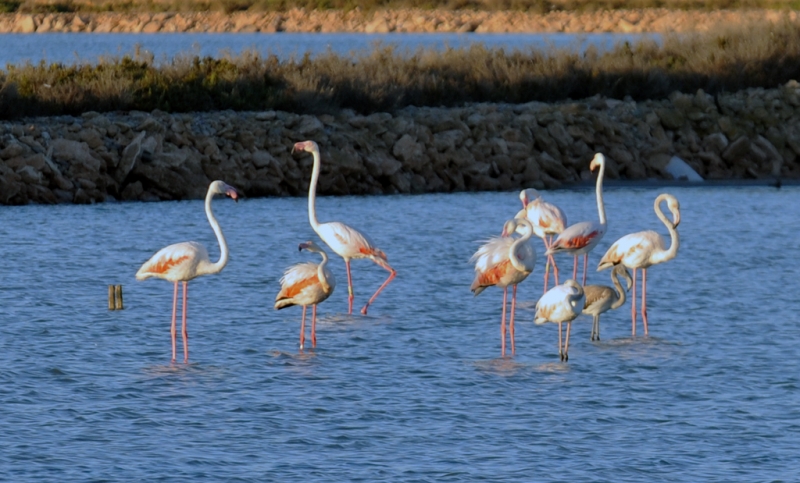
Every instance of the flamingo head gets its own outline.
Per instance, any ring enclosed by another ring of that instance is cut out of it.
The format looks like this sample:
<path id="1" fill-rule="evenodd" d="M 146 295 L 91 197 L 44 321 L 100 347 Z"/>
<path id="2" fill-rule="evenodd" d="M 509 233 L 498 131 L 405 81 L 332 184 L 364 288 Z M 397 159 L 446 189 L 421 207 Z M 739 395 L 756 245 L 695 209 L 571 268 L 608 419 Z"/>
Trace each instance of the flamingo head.
<path id="1" fill-rule="evenodd" d="M 292 154 L 296 151 L 300 151 L 311 152 L 318 151 L 318 146 L 316 142 L 310 140 L 295 143 L 292 149 Z"/>
<path id="2" fill-rule="evenodd" d="M 234 188 L 223 181 L 219 180 L 215 180 L 210 186 L 209 191 L 212 191 L 216 194 L 221 194 L 229 197 L 238 203 L 239 192 Z"/>
<path id="3" fill-rule="evenodd" d="M 632 277 L 625 266 L 621 264 L 617 264 L 614 268 L 612 272 L 612 276 L 621 276 L 626 280 L 627 291 L 630 291 L 633 283 Z"/>
<path id="4" fill-rule="evenodd" d="M 541 196 L 538 191 L 532 188 L 529 188 L 521 191 L 519 196 L 524 208 L 532 201 L 537 200 Z"/>
<path id="5" fill-rule="evenodd" d="M 517 221 L 516 219 L 512 219 L 505 222 L 503 230 L 501 233 L 501 237 L 506 237 L 510 236 L 516 231 L 517 225 Z"/>
<path id="6" fill-rule="evenodd" d="M 681 220 L 680 207 L 678 200 L 673 196 L 669 195 L 667 198 L 667 204 L 669 209 L 673 215 L 673 224 L 674 228 L 677 228 Z"/>
<path id="7" fill-rule="evenodd" d="M 593 158 L 590 164 L 590 171 L 594 171 L 595 168 L 600 167 L 605 164 L 605 156 L 601 153 L 596 153 Z"/>
<path id="8" fill-rule="evenodd" d="M 304 249 L 310 251 L 320 253 L 322 252 L 322 250 L 315 242 L 311 241 L 305 241 L 307 242 L 300 243 L 298 246 L 298 250 L 301 251 Z"/>

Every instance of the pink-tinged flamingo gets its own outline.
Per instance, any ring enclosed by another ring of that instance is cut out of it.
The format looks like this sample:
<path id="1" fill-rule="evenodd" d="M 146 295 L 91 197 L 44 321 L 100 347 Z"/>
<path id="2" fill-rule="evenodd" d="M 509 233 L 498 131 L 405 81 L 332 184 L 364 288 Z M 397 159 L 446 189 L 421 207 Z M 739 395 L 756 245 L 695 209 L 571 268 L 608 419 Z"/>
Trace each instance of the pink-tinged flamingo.
<path id="1" fill-rule="evenodd" d="M 585 304 L 584 288 L 573 279 L 569 279 L 563 284 L 553 287 L 540 298 L 536 305 L 535 324 L 540 325 L 549 322 L 557 323 L 559 328 L 559 353 L 561 361 L 568 361 L 568 349 L 571 326 L 571 322 L 580 315 Z M 567 324 L 566 341 L 562 352 L 562 325 L 565 321 Z"/>
<path id="2" fill-rule="evenodd" d="M 600 315 L 610 310 L 616 309 L 622 306 L 626 300 L 626 291 L 630 289 L 633 282 L 631 277 L 626 268 L 622 265 L 616 265 L 612 272 L 611 277 L 614 288 L 603 285 L 588 285 L 584 287 L 585 299 L 585 305 L 581 314 L 593 316 L 593 322 L 591 336 L 591 341 L 600 340 Z M 628 288 L 624 290 L 618 277 L 620 276 L 624 277 Z"/>
<path id="3" fill-rule="evenodd" d="M 559 207 L 543 200 L 537 190 L 531 188 L 520 191 L 520 199 L 524 208 L 517 214 L 516 218 L 524 217 L 531 222 L 535 235 L 542 239 L 546 250 L 550 248 L 553 235 L 559 235 L 567 225 L 567 217 Z M 548 288 L 550 266 L 552 263 L 555 285 L 559 285 L 558 268 L 552 255 L 546 255 L 547 259 L 544 277 L 544 285 L 543 294 Z"/>
<path id="4" fill-rule="evenodd" d="M 648 325 L 646 299 L 646 280 L 647 270 L 650 266 L 668 261 L 676 257 L 680 244 L 679 236 L 676 229 L 680 222 L 680 208 L 678 200 L 672 195 L 664 193 L 658 196 L 654 203 L 654 209 L 656 214 L 669 231 L 671 242 L 670 248 L 666 250 L 664 240 L 661 235 L 654 231 L 644 231 L 623 236 L 611 246 L 600 261 L 597 270 L 602 270 L 620 264 L 633 270 L 632 317 L 632 336 L 636 336 L 636 270 L 642 268 L 641 312 L 645 334 L 648 335 Z M 674 220 L 669 221 L 659 206 L 665 200 Z"/>
<path id="5" fill-rule="evenodd" d="M 528 277 L 535 267 L 536 255 L 532 246 L 529 241 L 534 231 L 528 219 L 515 219 L 506 222 L 501 236 L 492 238 L 482 245 L 472 257 L 470 261 L 475 263 L 476 276 L 470 288 L 476 297 L 488 286 L 496 286 L 503 289 L 503 303 L 501 323 L 501 353 L 505 357 L 505 348 L 506 330 L 505 326 L 508 286 L 512 285 L 512 292 L 511 311 L 509 323 L 509 334 L 511 345 L 511 354 L 515 353 L 514 323 L 517 285 Z M 519 224 L 524 234 L 516 240 L 511 236 L 516 230 Z"/>
<path id="6" fill-rule="evenodd" d="M 333 251 L 344 259 L 348 278 L 348 314 L 352 314 L 352 310 L 354 298 L 350 266 L 350 259 L 368 259 L 390 272 L 389 276 L 385 281 L 376 291 L 361 310 L 362 314 L 366 315 L 369 307 L 381 292 L 396 277 L 396 272 L 389 264 L 386 254 L 381 250 L 377 248 L 370 238 L 349 226 L 339 222 L 320 223 L 317 218 L 315 206 L 316 194 L 316 189 L 320 172 L 320 155 L 317 143 L 313 141 L 296 142 L 292 151 L 305 151 L 313 154 L 313 169 L 309 187 L 308 202 L 309 221 L 313 229 L 320 237 Z"/>
<path id="7" fill-rule="evenodd" d="M 599 222 L 589 221 L 581 222 L 571 225 L 562 232 L 551 245 L 545 254 L 550 255 L 558 253 L 569 253 L 574 255 L 573 279 L 577 279 L 578 255 L 584 255 L 584 266 L 582 284 L 586 283 L 588 255 L 603 237 L 607 229 L 606 217 L 603 199 L 603 181 L 606 161 L 604 155 L 597 153 L 590 164 L 590 170 L 594 171 L 596 167 L 600 167 L 596 185 L 596 198 L 599 217 Z"/>
<path id="8" fill-rule="evenodd" d="M 312 241 L 307 241 L 299 245 L 298 250 L 306 250 L 320 254 L 322 258 L 321 263 L 306 262 L 297 264 L 287 269 L 280 281 L 282 290 L 276 295 L 275 309 L 281 309 L 295 305 L 303 306 L 300 334 L 300 349 L 304 349 L 305 333 L 305 326 L 307 306 L 312 305 L 311 339 L 312 347 L 316 347 L 316 331 L 317 305 L 327 299 L 333 293 L 336 283 L 333 273 L 327 268 L 328 258 L 326 252 Z"/>
<path id="9" fill-rule="evenodd" d="M 184 351 L 184 362 L 188 363 L 189 350 L 188 345 L 187 314 L 188 281 L 198 276 L 219 273 L 227 264 L 229 253 L 227 244 L 219 224 L 212 212 L 211 203 L 215 194 L 222 194 L 228 196 L 238 202 L 238 194 L 236 190 L 222 181 L 217 180 L 210 184 L 205 200 L 205 212 L 220 246 L 220 258 L 216 263 L 211 263 L 207 250 L 202 244 L 195 242 L 186 242 L 174 244 L 161 249 L 142 265 L 136 274 L 136 280 L 144 280 L 151 277 L 161 278 L 174 283 L 174 291 L 171 326 L 172 362 L 176 361 L 176 321 L 178 290 L 178 281 L 183 282 L 182 329 L 182 335 Z"/>

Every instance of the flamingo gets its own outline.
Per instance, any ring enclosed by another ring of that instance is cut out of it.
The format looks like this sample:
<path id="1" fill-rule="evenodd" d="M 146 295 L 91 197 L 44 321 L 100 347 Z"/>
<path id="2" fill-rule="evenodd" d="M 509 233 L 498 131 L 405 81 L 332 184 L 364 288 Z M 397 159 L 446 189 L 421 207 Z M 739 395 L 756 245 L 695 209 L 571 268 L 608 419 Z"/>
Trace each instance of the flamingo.
<path id="1" fill-rule="evenodd" d="M 599 262 L 598 271 L 620 264 L 633 270 L 632 317 L 632 336 L 636 336 L 636 270 L 642 268 L 641 312 L 645 334 L 648 335 L 648 326 L 646 302 L 646 278 L 647 270 L 650 266 L 668 261 L 676 257 L 680 244 L 679 236 L 676 229 L 680 222 L 680 208 L 678 200 L 671 194 L 664 193 L 659 195 L 654 201 L 654 210 L 656 214 L 669 231 L 671 242 L 669 249 L 665 249 L 665 242 L 661 235 L 654 231 L 644 231 L 626 235 L 615 242 L 608 250 Z M 674 220 L 669 221 L 659 206 L 665 200 Z"/>
<path id="2" fill-rule="evenodd" d="M 348 278 L 348 314 L 352 314 L 352 310 L 354 298 L 350 266 L 350 259 L 368 259 L 390 272 L 388 277 L 372 296 L 361 310 L 362 315 L 366 315 L 369 307 L 381 292 L 396 277 L 396 272 L 389 264 L 386 254 L 375 246 L 371 239 L 364 234 L 340 222 L 334 222 L 320 223 L 317 218 L 315 206 L 316 189 L 320 172 L 320 155 L 317 143 L 313 141 L 305 141 L 294 144 L 293 151 L 305 151 L 313 154 L 313 169 L 309 187 L 308 202 L 309 221 L 313 229 L 320 237 L 333 251 L 344 259 Z"/>
<path id="3" fill-rule="evenodd" d="M 589 285 L 584 287 L 585 297 L 585 305 L 581 314 L 593 316 L 593 322 L 591 336 L 591 341 L 600 340 L 599 331 L 599 327 L 600 315 L 610 310 L 616 309 L 622 306 L 626 300 L 626 291 L 630 289 L 633 283 L 631 277 L 626 268 L 622 265 L 617 265 L 612 272 L 611 277 L 614 288 L 603 285 Z M 624 277 L 626 281 L 627 289 L 623 290 L 622 286 L 618 278 L 620 276 Z"/>
<path id="4" fill-rule="evenodd" d="M 287 269 L 280 281 L 282 290 L 276 295 L 275 309 L 279 310 L 294 305 L 299 305 L 303 307 L 300 335 L 300 349 L 304 349 L 305 333 L 305 325 L 307 306 L 312 304 L 312 316 L 311 335 L 312 347 L 316 347 L 316 323 L 317 305 L 325 300 L 332 294 L 336 283 L 333 273 L 327 268 L 328 258 L 326 252 L 312 241 L 308 241 L 298 245 L 298 250 L 302 251 L 303 249 L 320 254 L 322 258 L 322 262 L 318 264 L 311 262 L 299 263 Z"/>
<path id="5" fill-rule="evenodd" d="M 546 250 L 550 248 L 553 235 L 557 235 L 564 231 L 567 224 L 567 217 L 559 207 L 543 200 L 537 190 L 531 188 L 520 191 L 520 199 L 524 208 L 517 214 L 515 218 L 526 218 L 531 222 L 535 235 L 542 239 Z M 549 274 L 549 268 L 552 263 L 555 283 L 558 284 L 558 268 L 552 255 L 547 255 L 547 259 L 544 277 L 544 292 L 548 290 Z"/>
<path id="6" fill-rule="evenodd" d="M 229 255 L 228 247 L 220 226 L 213 214 L 211 204 L 213 197 L 217 194 L 224 194 L 238 202 L 238 194 L 236 189 L 218 180 L 210 183 L 205 200 L 205 212 L 220 246 L 220 257 L 217 262 L 211 263 L 207 249 L 201 244 L 193 241 L 174 244 L 161 249 L 142 265 L 136 274 L 136 280 L 144 280 L 151 277 L 161 278 L 174 283 L 174 290 L 171 327 L 172 357 L 172 363 L 176 361 L 176 321 L 178 290 L 178 281 L 183 282 L 182 323 L 182 336 L 184 351 L 184 363 L 188 363 L 189 351 L 188 347 L 187 312 L 188 281 L 198 276 L 218 273 L 226 266 Z"/>
<path id="7" fill-rule="evenodd" d="M 505 324 L 508 286 L 512 285 L 512 292 L 511 311 L 509 323 L 509 333 L 511 344 L 511 353 L 515 353 L 514 325 L 516 294 L 517 285 L 525 279 L 533 270 L 535 266 L 536 254 L 529 241 L 533 233 L 533 227 L 527 219 L 515 219 L 506 222 L 501 236 L 490 239 L 472 256 L 471 261 L 475 262 L 476 275 L 470 289 L 477 297 L 486 287 L 493 286 L 503 288 L 503 304 L 501 324 L 501 354 L 505 356 L 505 343 L 506 333 Z M 516 231 L 518 225 L 522 226 L 523 234 L 520 238 L 515 239 L 510 236 Z"/>
<path id="8" fill-rule="evenodd" d="M 535 324 L 540 325 L 549 322 L 558 323 L 559 329 L 559 352 L 561 361 L 568 361 L 568 350 L 571 322 L 580 315 L 584 305 L 585 296 L 583 287 L 573 279 L 568 279 L 564 284 L 553 287 L 540 298 L 536 305 L 536 311 L 534 320 Z M 562 325 L 565 321 L 567 323 L 566 342 L 562 352 Z"/>
<path id="9" fill-rule="evenodd" d="M 607 229 L 606 217 L 603 199 L 602 188 L 606 161 L 604 155 L 597 152 L 590 164 L 590 170 L 594 171 L 596 167 L 600 168 L 596 184 L 596 197 L 599 216 L 599 222 L 589 221 L 580 222 L 567 227 L 551 244 L 546 254 L 550 255 L 562 252 L 574 254 L 573 279 L 577 279 L 578 255 L 584 254 L 584 266 L 582 284 L 585 285 L 587 272 L 588 255 L 603 237 Z"/>

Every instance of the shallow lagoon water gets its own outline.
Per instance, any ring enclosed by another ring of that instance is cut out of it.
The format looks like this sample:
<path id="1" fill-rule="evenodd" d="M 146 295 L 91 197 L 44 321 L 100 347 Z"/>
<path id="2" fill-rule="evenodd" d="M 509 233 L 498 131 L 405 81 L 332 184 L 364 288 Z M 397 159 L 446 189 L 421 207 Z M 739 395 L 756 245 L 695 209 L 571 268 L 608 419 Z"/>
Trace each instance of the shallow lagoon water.
<path id="1" fill-rule="evenodd" d="M 280 58 L 301 57 L 307 52 L 313 57 L 330 51 L 346 57 L 371 53 L 377 45 L 395 48 L 398 53 L 412 53 L 420 49 L 442 51 L 448 48 L 465 48 L 479 43 L 490 49 L 518 50 L 559 48 L 583 51 L 592 46 L 604 51 L 621 42 L 634 42 L 646 38 L 661 41 L 659 34 L 631 34 L 609 33 L 581 34 L 549 33 L 544 34 L 448 33 L 407 34 L 319 33 L 282 33 L 278 34 L 242 33 L 170 33 L 148 34 L 124 33 L 43 33 L 39 34 L 0 34 L 0 66 L 30 62 L 93 63 L 101 56 L 119 57 L 125 55 L 133 55 L 137 48 L 142 54 L 152 54 L 156 61 L 168 60 L 180 54 L 219 57 L 225 55 L 238 55 L 245 51 L 254 51 L 264 55 L 274 54 Z"/>
<path id="2" fill-rule="evenodd" d="M 536 271 L 520 287 L 516 357 L 500 358 L 499 323 L 501 292 L 492 288 L 475 298 L 468 292 L 473 273 L 468 261 L 481 239 L 497 233 L 519 207 L 516 193 L 319 198 L 320 220 L 342 220 L 368 233 L 387 253 L 399 276 L 372 306 L 370 316 L 347 316 L 344 263 L 334 255 L 331 265 L 339 283 L 331 299 L 321 305 L 317 349 L 298 351 L 299 308 L 271 309 L 285 267 L 314 257 L 297 251 L 297 243 L 315 237 L 306 220 L 306 199 L 215 199 L 214 207 L 231 247 L 231 262 L 221 274 L 196 279 L 189 284 L 190 364 L 170 364 L 169 325 L 172 285 L 161 280 L 135 281 L 134 273 L 159 247 L 191 239 L 206 243 L 214 260 L 219 251 L 199 201 L 58 206 L 3 207 L 0 212 L 5 267 L 0 294 L 0 479 L 10 481 L 284 481 L 296 478 L 313 481 L 794 481 L 800 440 L 800 331 L 797 290 L 800 188 L 673 188 L 607 189 L 608 233 L 590 259 L 590 268 L 617 237 L 646 228 L 667 232 L 652 212 L 653 199 L 663 190 L 675 194 L 682 204 L 681 248 L 677 259 L 652 269 L 649 278 L 650 337 L 630 339 L 630 305 L 602 317 L 602 342 L 589 342 L 590 316 L 575 322 L 568 363 L 558 362 L 556 325 L 534 326 L 532 308 L 542 289 L 542 249 Z M 598 217 L 592 190 L 546 192 L 547 199 L 562 206 L 572 222 Z M 364 302 L 387 272 L 364 260 L 353 262 L 356 304 Z M 107 311 L 107 284 L 123 284 L 126 310 Z M 588 283 L 610 283 L 608 272 L 591 272 Z M 571 260 L 563 259 L 562 270 L 571 271 Z"/>

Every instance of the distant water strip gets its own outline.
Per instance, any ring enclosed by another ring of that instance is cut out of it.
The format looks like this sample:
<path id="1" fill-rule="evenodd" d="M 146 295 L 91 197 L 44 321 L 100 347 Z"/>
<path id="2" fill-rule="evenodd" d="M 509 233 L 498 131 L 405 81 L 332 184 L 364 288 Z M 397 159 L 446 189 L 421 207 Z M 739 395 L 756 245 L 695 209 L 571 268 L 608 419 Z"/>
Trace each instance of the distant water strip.
<path id="1" fill-rule="evenodd" d="M 575 34 L 549 33 L 545 34 L 447 33 L 410 34 L 314 33 L 169 33 L 147 34 L 121 33 L 47 33 L 43 34 L 0 34 L 0 66 L 41 62 L 70 64 L 83 63 L 95 63 L 103 57 L 119 57 L 132 54 L 137 50 L 159 61 L 169 60 L 179 54 L 219 57 L 239 54 L 245 51 L 254 51 L 264 55 L 273 54 L 284 60 L 293 57 L 299 57 L 307 53 L 313 57 L 327 52 L 356 56 L 373 50 L 377 45 L 394 47 L 401 53 L 412 53 L 421 49 L 442 51 L 448 48 L 465 48 L 482 43 L 486 48 L 526 51 L 530 50 L 568 49 L 583 52 L 591 46 L 601 50 L 608 50 L 620 42 L 634 43 L 644 39 L 651 39 L 660 42 L 662 37 L 657 34 L 621 34 L 617 33 Z"/>

